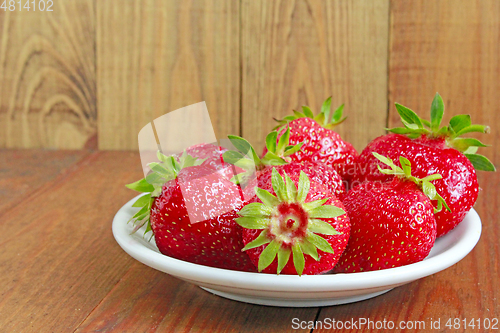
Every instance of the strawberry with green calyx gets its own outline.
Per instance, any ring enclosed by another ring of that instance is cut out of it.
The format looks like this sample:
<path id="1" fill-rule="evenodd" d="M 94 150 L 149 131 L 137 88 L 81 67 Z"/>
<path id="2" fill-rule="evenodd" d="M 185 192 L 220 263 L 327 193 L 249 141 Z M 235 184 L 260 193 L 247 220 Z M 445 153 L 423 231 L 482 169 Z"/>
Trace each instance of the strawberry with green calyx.
<path id="1" fill-rule="evenodd" d="M 289 156 L 291 160 L 297 162 L 306 162 L 323 163 L 335 168 L 342 178 L 346 180 L 350 176 L 354 161 L 358 154 L 353 146 L 348 142 L 342 139 L 339 134 L 331 129 L 345 120 L 342 115 L 343 111 L 343 104 L 331 114 L 331 96 L 322 104 L 321 111 L 316 117 L 308 106 L 302 107 L 302 112 L 294 111 L 294 114 L 286 117 L 281 120 L 277 120 L 280 128 L 278 140 L 283 133 L 283 126 L 287 125 L 290 129 L 290 144 L 294 145 L 299 142 L 303 142 L 301 150 Z M 266 153 L 266 149 L 264 149 L 264 154 Z"/>
<path id="2" fill-rule="evenodd" d="M 143 226 L 146 225 L 145 233 L 151 232 L 150 219 L 150 210 L 155 197 L 158 197 L 161 193 L 162 188 L 165 183 L 176 178 L 180 171 L 184 168 L 201 165 L 206 159 L 198 159 L 190 155 L 185 152 L 179 156 L 167 156 L 158 151 L 157 154 L 158 162 L 152 162 L 148 164 L 151 171 L 145 178 L 125 186 L 131 189 L 140 192 L 147 193 L 136 200 L 132 207 L 138 207 L 141 209 L 131 217 L 131 221 L 135 223 L 134 233 Z"/>
<path id="3" fill-rule="evenodd" d="M 228 136 L 231 142 L 237 150 L 230 150 L 224 153 L 223 157 L 225 162 L 232 164 L 246 171 L 235 176 L 233 180 L 237 182 L 247 183 L 252 178 L 259 177 L 274 167 L 288 173 L 299 173 L 302 169 L 310 179 L 323 185 L 336 196 L 341 197 L 346 193 L 344 184 L 340 176 L 333 167 L 319 163 L 309 162 L 298 163 L 293 161 L 290 156 L 301 150 L 302 142 L 295 145 L 289 145 L 289 139 L 290 131 L 288 127 L 278 141 L 277 138 L 278 132 L 273 131 L 266 136 L 267 152 L 261 159 L 256 153 L 251 144 L 243 138 L 232 135 Z M 247 195 L 255 195 L 251 193 Z"/>
<path id="4" fill-rule="evenodd" d="M 130 188 L 148 193 L 138 199 L 134 206 L 143 206 L 132 218 L 137 221 L 135 230 L 147 223 L 147 231 L 152 231 L 158 248 L 161 253 L 177 259 L 208 266 L 227 269 L 255 272 L 255 268 L 245 253 L 241 251 L 243 245 L 241 237 L 241 227 L 234 221 L 243 204 L 239 187 L 230 181 L 209 165 L 202 165 L 204 160 L 196 159 L 187 154 L 167 157 L 159 152 L 158 157 L 161 162 L 149 163 L 152 172 L 146 178 L 127 186 Z"/>
<path id="5" fill-rule="evenodd" d="M 380 171 L 394 176 L 390 182 L 368 181 L 357 186 L 348 192 L 343 201 L 346 211 L 350 218 L 351 224 L 351 234 L 347 247 L 334 270 L 338 273 L 347 273 L 378 270 L 402 266 L 423 260 L 429 253 L 434 244 L 437 233 L 434 212 L 440 210 L 444 207 L 448 210 L 449 208 L 432 183 L 441 178 L 439 174 L 430 175 L 422 179 L 412 176 L 411 163 L 405 157 L 400 157 L 399 161 L 402 167 L 397 166 L 392 160 L 373 152 L 374 157 L 382 163 L 388 165 L 391 169 L 383 169 L 379 167 Z M 432 201 L 437 201 L 437 208 L 434 207 Z"/>
<path id="6" fill-rule="evenodd" d="M 260 271 L 268 273 L 308 275 L 324 273 L 331 270 L 337 262 L 347 243 L 349 236 L 349 219 L 344 210 L 341 202 L 320 184 L 310 181 L 304 172 L 289 175 L 283 172 L 283 177 L 276 168 L 272 168 L 271 175 L 271 181 L 259 182 L 255 189 L 256 196 L 246 205 L 239 212 L 240 217 L 235 221 L 244 228 L 242 232 L 244 245 L 243 251 L 247 252 L 250 258 Z"/>
<path id="7" fill-rule="evenodd" d="M 433 209 L 435 213 L 440 212 L 444 206 L 449 211 L 451 211 L 443 198 L 438 193 L 435 187 L 431 182 L 442 178 L 441 174 L 436 174 L 430 175 L 422 179 L 417 178 L 411 175 L 411 164 L 409 160 L 403 157 L 398 158 L 402 167 L 398 167 L 391 159 L 374 152 L 373 154 L 377 159 L 391 168 L 392 169 L 382 169 L 379 164 L 377 166 L 379 171 L 384 174 L 399 177 L 416 184 L 429 199 L 437 201 L 437 207 Z"/>
<path id="8" fill-rule="evenodd" d="M 431 105 L 431 120 L 430 122 L 421 118 L 412 110 L 402 105 L 396 103 L 396 108 L 405 127 L 388 129 L 389 133 L 402 134 L 425 143 L 438 145 L 443 144 L 447 147 L 456 149 L 465 155 L 470 161 L 476 170 L 489 171 L 495 171 L 494 165 L 483 155 L 476 154 L 478 147 L 488 147 L 480 141 L 474 138 L 462 138 L 461 135 L 469 133 L 489 133 L 491 129 L 487 126 L 472 124 L 470 115 L 458 115 L 451 118 L 448 126 L 441 126 L 441 122 L 444 114 L 444 104 L 440 95 L 437 92 Z"/>
<path id="9" fill-rule="evenodd" d="M 333 113 L 330 118 L 331 108 L 331 96 L 324 101 L 320 113 L 315 116 L 310 107 L 306 106 L 302 106 L 302 112 L 297 111 L 293 109 L 293 115 L 287 116 L 280 120 L 274 119 L 280 124 L 274 128 L 277 129 L 297 119 L 302 118 L 308 118 L 312 119 L 318 123 L 318 124 L 327 129 L 333 129 L 337 125 L 345 121 L 346 117 L 342 117 L 343 115 L 344 104 L 340 105 Z"/>
<path id="10" fill-rule="evenodd" d="M 191 146 L 187 149 L 187 153 L 192 156 L 198 159 L 204 159 L 204 162 L 202 164 L 210 167 L 214 169 L 224 177 L 230 180 L 234 175 L 233 166 L 223 161 L 223 155 L 228 149 L 224 147 L 212 144 L 202 143 Z M 245 171 L 239 168 L 235 170 L 237 173 Z"/>
<path id="11" fill-rule="evenodd" d="M 253 147 L 247 140 L 241 137 L 233 135 L 229 135 L 228 137 L 236 149 L 237 150 L 230 150 L 224 153 L 223 156 L 224 161 L 248 170 L 250 166 L 257 171 L 261 170 L 270 165 L 282 165 L 291 162 L 290 154 L 291 155 L 299 151 L 304 143 L 298 143 L 294 145 L 289 145 L 290 130 L 288 127 L 285 132 L 277 142 L 278 133 L 275 131 L 270 132 L 266 138 L 266 146 L 268 149 L 265 155 L 261 158 L 258 156 Z"/>
<path id="12" fill-rule="evenodd" d="M 300 151 L 304 143 L 300 142 L 294 145 L 290 145 L 290 128 L 287 126 L 285 131 L 282 136 L 278 139 L 278 131 L 271 131 L 266 137 L 266 146 L 267 152 L 263 155 L 262 162 L 265 165 L 280 165 L 288 163 L 292 161 L 290 156 Z"/>
<path id="13" fill-rule="evenodd" d="M 444 111 L 443 101 L 437 93 L 431 105 L 431 121 L 424 120 L 419 117 L 411 110 L 396 103 L 397 110 L 405 127 L 392 129 L 390 134 L 381 136 L 371 141 L 358 157 L 356 165 L 356 171 L 352 179 L 352 186 L 367 181 L 388 181 L 393 175 L 386 175 L 377 170 L 376 166 L 381 163 L 371 153 L 376 152 L 395 160 L 402 156 L 408 159 L 414 167 L 413 175 L 420 178 L 424 178 L 432 174 L 439 173 L 444 177 L 434 182 L 435 187 L 450 207 L 451 211 L 443 210 L 435 215 L 438 228 L 438 238 L 451 230 L 463 220 L 466 214 L 473 206 L 477 198 L 479 190 L 476 174 L 476 170 L 494 171 L 495 167 L 486 157 L 476 154 L 477 148 L 486 146 L 477 139 L 469 138 L 460 138 L 464 134 L 474 132 L 488 133 L 489 127 L 471 124 L 470 115 L 460 115 L 452 117 L 448 126 L 440 127 Z"/>

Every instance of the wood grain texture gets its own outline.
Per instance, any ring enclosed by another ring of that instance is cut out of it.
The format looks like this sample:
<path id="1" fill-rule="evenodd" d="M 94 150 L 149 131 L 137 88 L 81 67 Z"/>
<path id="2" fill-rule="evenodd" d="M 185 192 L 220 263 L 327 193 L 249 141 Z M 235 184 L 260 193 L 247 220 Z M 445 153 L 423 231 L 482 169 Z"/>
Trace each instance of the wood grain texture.
<path id="1" fill-rule="evenodd" d="M 269 307 L 247 304 L 229 300 L 209 293 L 197 287 L 160 272 L 151 269 L 141 264 L 135 264 L 112 291 L 82 324 L 77 332 L 235 332 L 309 332 L 309 330 L 291 330 L 292 319 L 314 320 L 319 308 L 285 308 Z"/>
<path id="2" fill-rule="evenodd" d="M 440 93 L 445 103 L 445 116 L 442 123 L 447 123 L 451 117 L 457 114 L 471 114 L 473 123 L 488 124 L 493 128 L 490 137 L 480 135 L 486 144 L 497 142 L 500 137 L 498 126 L 497 115 L 500 111 L 500 82 L 498 78 L 500 74 L 500 2 L 494 0 L 478 1 L 423 0 L 425 1 L 393 1 L 391 5 L 391 36 L 389 86 L 390 108 L 390 126 L 400 125 L 394 102 L 400 103 L 413 109 L 422 116 L 429 118 L 431 101 L 436 92 Z M 495 164 L 500 165 L 499 156 L 492 148 L 479 150 L 492 159 Z"/>
<path id="3" fill-rule="evenodd" d="M 137 0 L 129 2 L 97 1 L 97 77 L 99 120 L 99 149 L 136 149 L 138 131 L 153 119 L 181 107 L 202 101 L 206 101 L 217 137 L 221 138 L 231 134 L 239 134 L 239 84 L 239 2 L 230 0 L 174 1 Z"/>
<path id="4" fill-rule="evenodd" d="M 44 147 L 74 149 L 86 147 L 96 148 L 97 120 L 95 75 L 94 24 L 95 14 L 92 0 L 76 0 L 74 1 L 54 1 L 53 12 L 17 10 L 12 12 L 0 9 L 0 147 L 20 147 L 29 148 Z"/>
<path id="5" fill-rule="evenodd" d="M 272 117 L 280 118 L 306 104 L 318 113 L 322 102 L 332 94 L 332 105 L 336 107 L 345 102 L 346 122 L 335 129 L 358 149 L 362 149 L 370 140 L 383 133 L 386 122 L 387 96 L 387 59 L 389 23 L 389 1 L 318 1 L 314 0 L 278 1 L 264 1 L 242 0 L 242 131 L 244 136 L 259 147 L 263 147 L 265 136 L 274 126 Z"/>
<path id="6" fill-rule="evenodd" d="M 3 281 L 0 287 L 0 332 L 72 332 L 78 326 L 125 274 L 133 260 L 124 254 L 113 238 L 111 231 L 112 218 L 121 205 L 136 194 L 125 188 L 124 184 L 135 180 L 141 176 L 140 163 L 137 153 L 94 153 L 85 158 L 73 171 L 47 186 L 36 195 L 0 215 L 0 226 L 3 231 L 0 236 L 0 246 L 1 260 L 0 271 Z"/>
<path id="7" fill-rule="evenodd" d="M 300 309 L 272 308 L 245 304 L 224 299 L 136 262 L 119 248 L 111 234 L 111 221 L 117 209 L 136 194 L 122 186 L 142 176 L 138 153 L 116 152 L 98 152 L 88 156 L 60 176 L 28 201 L 18 205 L 0 215 L 0 225 L 4 231 L 0 236 L 0 272 L 4 282 L 0 287 L 0 332 L 89 332 L 93 331 L 114 332 L 192 331 L 241 332 L 287 331 L 291 329 L 291 320 L 295 317 L 313 320 L 317 313 L 318 308 Z M 15 175 L 16 166 L 25 163 L 16 158 L 8 168 L 15 182 L 24 178 L 22 174 Z"/>
<path id="8" fill-rule="evenodd" d="M 483 173 L 478 176 L 483 188 L 475 207 L 482 219 L 483 227 L 482 237 L 474 250 L 459 263 L 441 272 L 393 290 L 388 293 L 370 300 L 339 306 L 319 308 L 280 308 L 259 306 L 226 300 L 136 262 L 121 250 L 111 235 L 111 220 L 118 209 L 135 194 L 122 185 L 142 176 L 138 154 L 125 152 L 98 152 L 87 155 L 41 187 L 27 201 L 20 197 L 8 211 L 0 213 L 0 263 L 0 274 L 4 280 L 0 287 L 0 332 L 164 332 L 281 332 L 292 331 L 292 318 L 298 318 L 302 321 L 314 321 L 319 311 L 318 322 L 329 318 L 346 321 L 368 318 L 373 321 L 425 321 L 426 328 L 405 331 L 429 332 L 429 319 L 441 319 L 442 329 L 447 318 L 500 318 L 500 283 L 499 214 L 497 190 L 500 184 L 500 173 Z M 20 183 L 26 177 L 22 172 L 25 161 L 13 157 L 5 169 L 13 183 Z M 65 163 L 65 157 L 55 157 L 53 152 L 32 151 L 32 156 L 23 151 L 28 160 L 59 158 Z M 357 332 L 368 331 L 360 328 L 344 331 Z M 21 152 L 14 151 L 12 157 Z"/>
<path id="9" fill-rule="evenodd" d="M 57 151 L 35 150 L 12 150 L 0 149 L 0 212 L 4 212 L 22 199 L 28 199 L 41 188 L 60 176 L 70 172 L 73 165 L 86 156 L 91 152 L 85 150 L 75 151 L 67 151 L 61 150 Z M 36 165 L 36 171 L 32 168 Z"/>

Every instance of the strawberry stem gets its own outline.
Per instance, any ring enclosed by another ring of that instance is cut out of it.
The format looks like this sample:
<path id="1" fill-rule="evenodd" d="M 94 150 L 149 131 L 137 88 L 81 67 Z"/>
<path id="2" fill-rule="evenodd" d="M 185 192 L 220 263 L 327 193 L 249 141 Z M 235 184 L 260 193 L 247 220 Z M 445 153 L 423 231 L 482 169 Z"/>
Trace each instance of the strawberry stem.
<path id="1" fill-rule="evenodd" d="M 346 117 L 342 117 L 343 115 L 344 104 L 340 105 L 332 114 L 331 111 L 331 101 L 332 97 L 330 95 L 323 103 L 320 111 L 316 116 L 308 106 L 302 106 L 302 113 L 293 109 L 293 115 L 287 116 L 280 120 L 274 119 L 279 124 L 273 129 L 277 129 L 288 124 L 290 122 L 297 119 L 302 118 L 309 118 L 314 120 L 324 128 L 331 129 L 337 125 L 345 121 Z"/>
<path id="2" fill-rule="evenodd" d="M 421 118 L 412 110 L 400 104 L 396 103 L 396 108 L 404 127 L 391 128 L 386 130 L 392 133 L 405 135 L 413 139 L 425 135 L 430 138 L 445 138 L 446 145 L 465 154 L 476 170 L 491 171 L 496 171 L 495 166 L 485 157 L 481 155 L 475 156 L 475 150 L 472 154 L 469 150 L 481 147 L 487 147 L 481 141 L 471 138 L 460 138 L 463 134 L 476 132 L 479 133 L 489 133 L 490 129 L 488 126 L 472 124 L 470 115 L 457 115 L 451 118 L 448 126 L 440 127 L 444 112 L 444 103 L 440 95 L 437 92 L 431 104 L 431 108 L 430 112 L 431 118 L 430 122 Z"/>
<path id="3" fill-rule="evenodd" d="M 229 150 L 223 154 L 223 158 L 224 162 L 232 164 L 245 170 L 246 171 L 234 176 L 231 180 L 237 184 L 245 183 L 255 172 L 263 169 L 267 166 L 274 165 L 281 165 L 288 164 L 290 160 L 289 156 L 299 151 L 303 144 L 302 142 L 296 145 L 289 145 L 290 131 L 288 126 L 278 141 L 278 131 L 271 131 L 266 137 L 266 144 L 267 152 L 261 160 L 253 147 L 247 140 L 239 136 L 229 135 L 228 137 L 236 150 Z"/>
<path id="4" fill-rule="evenodd" d="M 269 266 L 277 256 L 278 260 L 277 274 L 279 274 L 289 260 L 292 253 L 295 270 L 301 276 L 304 269 L 304 253 L 319 261 L 317 249 L 333 254 L 333 248 L 321 235 L 334 235 L 339 233 L 331 225 L 321 219 L 334 218 L 346 214 L 344 210 L 338 207 L 325 204 L 328 198 L 305 203 L 310 187 L 310 181 L 306 174 L 301 170 L 297 186 L 286 173 L 283 178 L 274 167 L 271 177 L 272 187 L 276 195 L 255 186 L 255 193 L 261 202 L 250 203 L 242 208 L 238 213 L 240 217 L 236 218 L 236 222 L 245 229 L 258 229 L 262 230 L 259 236 L 244 246 L 243 251 L 268 244 L 260 255 L 258 263 L 258 270 L 261 271 Z"/>
<path id="5" fill-rule="evenodd" d="M 391 168 L 392 169 L 382 169 L 380 165 L 377 166 L 380 172 L 384 174 L 393 175 L 397 177 L 402 178 L 415 183 L 430 200 L 437 200 L 437 207 L 434 208 L 434 213 L 440 212 L 443 206 L 449 211 L 451 212 L 451 210 L 445 201 L 437 192 L 436 187 L 430 182 L 442 178 L 441 174 L 436 174 L 430 175 L 422 179 L 415 177 L 411 175 L 411 162 L 404 157 L 400 156 L 399 160 L 402 167 L 397 166 L 392 160 L 375 152 L 373 154 L 377 159 Z"/>
<path id="6" fill-rule="evenodd" d="M 133 221 L 135 226 L 131 234 L 136 232 L 146 224 L 145 234 L 152 231 L 150 223 L 150 211 L 155 197 L 158 197 L 161 193 L 163 185 L 168 181 L 177 178 L 179 171 L 186 167 L 200 165 L 206 160 L 204 159 L 198 159 L 188 154 L 184 151 L 181 156 L 167 156 L 158 151 L 157 156 L 158 162 L 151 162 L 148 165 L 152 171 L 144 178 L 131 184 L 124 185 L 130 189 L 147 194 L 138 198 L 131 207 L 139 207 L 140 209 L 129 221 Z"/>

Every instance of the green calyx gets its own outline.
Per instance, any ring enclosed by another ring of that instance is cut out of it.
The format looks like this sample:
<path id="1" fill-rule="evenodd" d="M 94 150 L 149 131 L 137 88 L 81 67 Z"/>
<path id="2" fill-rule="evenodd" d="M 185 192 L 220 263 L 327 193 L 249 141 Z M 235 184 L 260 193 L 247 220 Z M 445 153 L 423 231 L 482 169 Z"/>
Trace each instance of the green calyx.
<path id="1" fill-rule="evenodd" d="M 282 165 L 287 164 L 291 161 L 289 156 L 299 151 L 304 143 L 289 145 L 290 131 L 288 126 L 285 131 L 281 136 L 279 140 L 277 139 L 278 135 L 278 131 L 273 131 L 268 134 L 266 138 L 266 147 L 268 151 L 261 159 L 255 151 L 251 144 L 243 138 L 238 136 L 230 135 L 228 137 L 236 150 L 229 150 L 223 154 L 224 161 L 239 167 L 246 171 L 235 176 L 232 180 L 236 183 L 240 183 L 252 175 L 257 170 L 261 170 L 267 166 L 272 165 Z"/>
<path id="2" fill-rule="evenodd" d="M 338 207 L 330 205 L 325 205 L 327 198 L 310 202 L 305 202 L 310 188 L 310 181 L 306 174 L 301 171 L 297 187 L 288 175 L 282 177 L 274 167 L 271 178 L 272 186 L 276 196 L 261 188 L 255 187 L 255 193 L 262 203 L 254 202 L 243 207 L 239 212 L 240 217 L 235 219 L 238 224 L 244 228 L 262 230 L 259 236 L 245 246 L 243 251 L 268 244 L 260 255 L 258 263 L 258 270 L 261 271 L 270 265 L 278 257 L 277 273 L 279 274 L 292 256 L 294 265 L 298 275 L 302 275 L 305 265 L 304 253 L 319 261 L 318 249 L 328 253 L 334 253 L 333 249 L 326 239 L 318 234 L 331 235 L 340 234 L 331 225 L 320 219 L 333 218 L 343 215 L 345 211 Z"/>
<path id="3" fill-rule="evenodd" d="M 302 106 L 302 112 L 293 110 L 293 115 L 286 116 L 282 120 L 275 119 L 279 124 L 275 129 L 287 124 L 292 121 L 301 118 L 310 118 L 314 120 L 318 123 L 325 128 L 330 129 L 343 122 L 347 117 L 343 117 L 343 113 L 344 103 L 339 107 L 331 114 L 331 96 L 324 101 L 319 114 L 315 115 L 312 111 L 308 106 Z"/>
<path id="4" fill-rule="evenodd" d="M 444 206 L 447 210 L 451 212 L 451 210 L 445 201 L 437 192 L 436 187 L 430 182 L 442 178 L 441 174 L 433 174 L 421 179 L 411 175 L 411 164 L 409 160 L 404 157 L 400 156 L 399 160 L 402 167 L 396 166 L 392 160 L 375 152 L 372 153 L 377 159 L 391 168 L 392 169 L 382 169 L 378 164 L 378 170 L 382 173 L 396 176 L 414 182 L 430 200 L 437 200 L 437 207 L 434 208 L 434 213 L 440 212 Z"/>
<path id="5" fill-rule="evenodd" d="M 277 140 L 278 132 L 274 131 L 270 132 L 266 137 L 266 144 L 267 152 L 261 161 L 265 165 L 277 165 L 286 164 L 290 162 L 289 156 L 297 152 L 302 148 L 303 142 L 296 145 L 289 145 L 290 131 L 289 127 L 287 126 L 286 130 L 281 136 L 279 140 Z"/>
<path id="6" fill-rule="evenodd" d="M 150 218 L 150 211 L 155 197 L 158 197 L 161 193 L 163 185 L 168 181 L 177 178 L 178 173 L 185 167 L 201 165 L 205 159 L 197 159 L 184 151 L 181 157 L 167 156 L 158 151 L 157 154 L 158 162 L 151 162 L 148 165 L 152 171 L 144 178 L 131 184 L 124 185 L 128 188 L 146 194 L 138 198 L 132 207 L 138 207 L 141 209 L 134 214 L 128 222 L 133 221 L 135 226 L 132 233 L 134 233 L 146 224 L 146 229 L 145 234 L 151 231 Z"/>
<path id="7" fill-rule="evenodd" d="M 444 103 L 440 95 L 437 92 L 431 105 L 431 120 L 430 122 L 419 117 L 415 112 L 408 108 L 397 103 L 395 105 L 404 126 L 390 129 L 386 129 L 392 133 L 406 135 L 411 138 L 416 138 L 422 135 L 425 135 L 430 138 L 444 138 L 447 145 L 463 153 L 471 162 L 476 170 L 489 171 L 496 171 L 495 166 L 483 155 L 476 154 L 479 147 L 488 147 L 477 139 L 471 138 L 460 138 L 463 134 L 475 132 L 484 133 L 489 133 L 490 129 L 488 126 L 472 124 L 470 115 L 458 115 L 451 118 L 448 126 L 441 126 L 441 122 L 444 114 Z"/>

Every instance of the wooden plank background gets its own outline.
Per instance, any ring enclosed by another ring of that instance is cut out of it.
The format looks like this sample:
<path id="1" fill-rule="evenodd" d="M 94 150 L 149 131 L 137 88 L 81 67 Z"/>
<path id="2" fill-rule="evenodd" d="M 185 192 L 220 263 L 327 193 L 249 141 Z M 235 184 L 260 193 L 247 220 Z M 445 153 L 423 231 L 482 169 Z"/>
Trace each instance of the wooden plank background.
<path id="1" fill-rule="evenodd" d="M 332 96 L 332 104 L 335 108 L 344 102 L 348 120 L 337 128 L 340 134 L 360 149 L 372 138 L 383 133 L 386 121 L 387 95 L 387 57 L 389 17 L 389 1 L 261 1 L 245 0 L 242 5 L 242 135 L 263 147 L 265 136 L 275 126 L 272 117 L 281 118 L 304 105 L 308 105 L 315 111 L 319 111 L 322 103 L 328 96 Z"/>
<path id="2" fill-rule="evenodd" d="M 96 148 L 97 130 L 95 40 L 96 30 L 95 3 L 91 0 L 78 0 L 76 1 L 54 1 L 53 12 L 27 11 L 5 11 L 0 9 L 0 147 L 17 148 L 40 148 L 38 147 L 76 149 L 86 147 Z"/>
<path id="3" fill-rule="evenodd" d="M 443 121 L 447 123 L 452 116 L 459 114 L 471 114 L 473 123 L 490 125 L 491 133 L 488 137 L 483 134 L 475 136 L 490 144 L 494 144 L 500 137 L 497 118 L 499 112 L 500 92 L 500 2 L 496 0 L 474 1 L 441 1 L 426 0 L 407 2 L 393 1 L 392 7 L 389 85 L 390 114 L 389 125 L 393 126 L 399 123 L 399 117 L 393 105 L 397 102 L 409 107 L 423 115 L 430 116 L 430 106 L 434 93 L 439 92 L 443 98 L 445 105 L 445 115 Z M 497 143 L 495 148 L 486 148 L 479 150 L 498 164 L 500 147 Z"/>
<path id="4" fill-rule="evenodd" d="M 219 138 L 239 132 L 240 121 L 239 36 L 239 2 L 230 0 L 175 1 L 144 1 L 131 2 L 97 1 L 97 45 L 98 127 L 99 149 L 137 149 L 137 135 L 140 129 L 152 120 L 170 111 L 202 101 L 206 101 L 214 128 Z"/>
<path id="5" fill-rule="evenodd" d="M 398 121 L 393 104 L 396 100 L 425 114 L 436 90 L 444 97 L 447 109 L 445 120 L 458 113 L 471 113 L 475 122 L 492 124 L 492 136 L 484 141 L 493 142 L 498 135 L 494 125 L 499 103 L 500 4 L 497 0 L 474 1 L 463 0 L 379 1 L 361 0 L 339 1 L 304 0 L 205 0 L 167 1 L 137 0 L 131 1 L 61 0 L 54 3 L 53 12 L 0 11 L 0 148 L 32 148 L 137 150 L 137 132 L 152 119 L 183 106 L 205 100 L 218 138 L 223 138 L 228 134 L 241 134 L 260 148 L 266 133 L 273 127 L 272 117 L 282 117 L 305 103 L 317 111 L 325 97 L 332 95 L 334 107 L 344 102 L 348 120 L 337 128 L 338 132 L 358 149 Z M 495 159 L 494 149 L 485 154 Z"/>
<path id="6" fill-rule="evenodd" d="M 325 98 L 332 94 L 334 106 L 345 102 L 348 119 L 337 130 L 358 149 L 398 121 L 393 104 L 397 101 L 427 115 L 433 94 L 439 90 L 446 103 L 445 122 L 458 113 L 470 113 L 475 123 L 489 123 L 493 131 L 483 141 L 495 146 L 481 150 L 500 166 L 499 133 L 495 115 L 500 112 L 500 2 L 496 0 L 352 0 L 348 1 L 292 0 L 127 0 L 54 0 L 54 12 L 0 11 L 0 148 L 56 148 L 54 152 L 2 150 L 0 160 L 0 185 L 10 192 L 0 192 L 0 208 L 5 229 L 0 238 L 0 247 L 6 259 L 0 266 L 0 274 L 8 284 L 0 304 L 4 326 L 11 331 L 29 331 L 34 322 L 49 331 L 65 325 L 83 332 L 126 328 L 135 318 L 138 308 L 150 303 L 144 329 L 159 327 L 172 331 L 171 323 L 179 319 L 177 330 L 256 331 L 288 327 L 293 317 L 309 320 L 329 318 L 348 320 L 362 315 L 376 320 L 390 313 L 386 320 L 417 319 L 432 315 L 436 318 L 490 318 L 498 313 L 499 268 L 497 215 L 499 174 L 485 180 L 484 173 L 478 173 L 484 188 L 475 207 L 483 219 L 482 241 L 460 264 L 367 302 L 334 307 L 288 309 L 253 306 L 213 297 L 197 288 L 149 269 L 124 254 L 113 240 L 108 224 L 102 222 L 101 216 L 111 216 L 132 194 L 123 190 L 124 180 L 135 180 L 142 173 L 137 153 L 90 151 L 95 150 L 136 150 L 138 129 L 156 117 L 183 106 L 206 100 L 218 138 L 231 133 L 241 134 L 260 147 L 266 132 L 272 128 L 271 117 L 281 117 L 305 103 L 317 110 Z M 229 320 L 215 322 L 211 316 L 214 307 Z M 11 168 L 29 155 L 26 167 Z M 464 291 L 461 280 L 475 286 Z M 62 196 L 68 203 L 55 207 Z M 69 219 L 93 223 L 65 223 Z M 58 283 L 63 280 L 74 281 L 71 286 Z M 64 314 L 56 319 L 47 312 Z M 27 205 L 13 205 L 23 198 Z M 137 283 L 139 276 L 151 283 Z M 489 274 L 476 274 L 487 267 Z M 464 299 L 475 305 L 468 307 Z"/>

